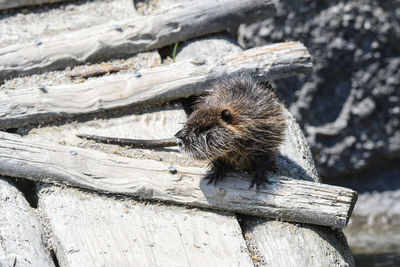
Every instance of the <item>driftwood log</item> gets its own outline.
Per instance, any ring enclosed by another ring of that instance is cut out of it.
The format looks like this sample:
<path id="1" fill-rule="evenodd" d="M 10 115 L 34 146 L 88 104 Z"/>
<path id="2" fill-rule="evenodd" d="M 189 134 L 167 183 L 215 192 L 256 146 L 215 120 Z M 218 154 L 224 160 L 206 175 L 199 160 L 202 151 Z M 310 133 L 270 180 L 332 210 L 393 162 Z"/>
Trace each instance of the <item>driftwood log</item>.
<path id="1" fill-rule="evenodd" d="M 140 71 L 140 78 L 131 74 L 125 75 L 118 75 L 101 78 L 75 85 L 59 85 L 46 87 L 44 92 L 36 88 L 0 91 L 0 129 L 9 128 L 14 128 L 31 123 L 35 123 L 48 121 L 63 117 L 71 117 L 83 114 L 147 103 L 157 103 L 201 93 L 213 82 L 219 79 L 246 72 L 259 79 L 276 79 L 311 72 L 312 65 L 308 51 L 300 42 L 285 42 L 252 49 L 220 58 L 202 58 L 186 59 L 167 66 L 156 67 Z"/>
<path id="2" fill-rule="evenodd" d="M 206 1 L 189 1 L 180 3 L 167 10 L 162 10 L 155 14 L 117 22 L 111 24 L 101 25 L 41 40 L 41 45 L 31 44 L 13 45 L 0 49 L 0 82 L 16 75 L 23 75 L 61 69 L 69 66 L 113 58 L 130 56 L 138 52 L 160 48 L 180 41 L 184 41 L 195 37 L 219 32 L 242 23 L 247 23 L 267 16 L 275 10 L 272 0 L 242 0 L 238 1 L 226 0 L 208 0 Z"/>
<path id="3" fill-rule="evenodd" d="M 245 214 L 276 218 L 290 221 L 330 226 L 340 228 L 345 227 L 356 200 L 356 193 L 350 189 L 283 177 L 269 177 L 270 184 L 258 192 L 248 189 L 250 179 L 234 174 L 230 175 L 215 187 L 207 185 L 207 181 L 201 179 L 205 172 L 204 168 L 176 166 L 177 174 L 170 173 L 167 163 L 144 159 L 133 159 L 86 149 L 74 148 L 48 143 L 27 140 L 13 134 L 0 132 L 0 175 L 26 178 L 37 182 L 58 183 L 94 190 L 105 193 L 122 194 L 156 200 L 162 200 L 186 205 L 219 209 Z"/>

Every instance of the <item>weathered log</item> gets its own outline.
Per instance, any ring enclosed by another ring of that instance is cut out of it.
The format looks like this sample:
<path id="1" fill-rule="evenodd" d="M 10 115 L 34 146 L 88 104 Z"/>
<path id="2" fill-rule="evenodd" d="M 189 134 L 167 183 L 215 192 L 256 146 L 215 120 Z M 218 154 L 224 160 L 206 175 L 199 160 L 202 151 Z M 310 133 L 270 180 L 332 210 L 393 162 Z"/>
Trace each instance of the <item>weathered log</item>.
<path id="1" fill-rule="evenodd" d="M 58 2 L 67 1 L 69 0 L 11 0 L 13 1 L 7 0 L 0 0 L 0 10 L 16 8 L 27 6 L 36 5 L 46 4 Z"/>
<path id="2" fill-rule="evenodd" d="M 191 1 L 183 2 L 170 8 L 151 15 L 89 28 L 41 40 L 41 44 L 22 44 L 14 45 L 0 49 L 0 81 L 18 75 L 37 73 L 52 70 L 62 69 L 66 67 L 89 62 L 119 57 L 125 57 L 143 51 L 160 48 L 177 42 L 221 31 L 232 26 L 266 17 L 274 11 L 273 0 L 208 0 L 206 1 Z"/>
<path id="3" fill-rule="evenodd" d="M 251 49 L 238 53 L 215 59 L 207 58 L 186 59 L 167 66 L 157 67 L 143 70 L 136 74 L 118 75 L 100 78 L 80 84 L 49 86 L 45 88 L 46 92 L 33 88 L 0 91 L 0 129 L 17 127 L 31 123 L 47 121 L 62 117 L 71 117 L 83 114 L 147 103 L 160 103 L 170 100 L 204 92 L 211 83 L 219 79 L 235 75 L 239 73 L 246 72 L 260 79 L 277 79 L 303 73 L 309 73 L 312 69 L 312 64 L 307 49 L 299 42 L 284 42 Z"/>
<path id="4" fill-rule="evenodd" d="M 33 213 L 29 204 L 22 193 L 17 188 L 2 177 L 0 177 L 0 262 L 0 266 L 47 266 L 51 267 L 55 266 L 52 260 L 49 252 L 46 247 L 45 232 L 40 223 Z"/>
<path id="5" fill-rule="evenodd" d="M 144 159 L 133 159 L 86 149 L 74 148 L 48 143 L 27 140 L 13 134 L 0 132 L 0 174 L 12 177 L 21 177 L 40 182 L 51 183 L 60 183 L 106 193 L 125 194 L 155 200 L 161 200 L 193 206 L 220 209 L 240 213 L 281 219 L 291 221 L 331 226 L 339 228 L 345 227 L 356 199 L 356 193 L 350 189 L 283 177 L 271 176 L 269 185 L 258 192 L 248 189 L 250 179 L 232 173 L 215 187 L 207 185 L 207 181 L 201 178 L 205 172 L 204 168 L 176 166 L 177 174 L 169 173 L 168 163 Z"/>
<path id="6" fill-rule="evenodd" d="M 44 186 L 39 191 L 39 208 L 46 213 L 54 242 L 56 254 L 61 266 L 200 266 L 253 266 L 237 220 L 232 214 L 218 214 L 211 211 L 205 211 L 170 205 L 148 204 L 133 201 L 128 199 L 124 200 L 101 196 L 70 188 L 63 188 L 52 186 Z"/>

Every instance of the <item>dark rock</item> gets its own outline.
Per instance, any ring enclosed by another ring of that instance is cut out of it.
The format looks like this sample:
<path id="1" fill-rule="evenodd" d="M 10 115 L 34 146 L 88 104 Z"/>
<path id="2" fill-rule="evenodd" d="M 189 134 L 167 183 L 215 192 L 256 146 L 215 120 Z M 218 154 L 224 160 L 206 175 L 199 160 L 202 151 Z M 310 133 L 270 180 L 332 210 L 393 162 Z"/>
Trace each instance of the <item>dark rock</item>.
<path id="1" fill-rule="evenodd" d="M 310 143 L 318 168 L 323 179 L 331 181 L 341 176 L 349 179 L 364 170 L 374 170 L 379 166 L 379 172 L 373 172 L 385 178 L 385 166 L 400 162 L 400 44 L 400 5 L 395 1 L 323 1 L 277 1 L 277 12 L 275 16 L 262 22 L 239 27 L 239 43 L 246 48 L 295 39 L 302 42 L 308 47 L 313 58 L 314 70 L 313 75 L 276 81 L 279 92 L 290 110 L 301 124 Z M 389 174 L 400 177 L 400 163 L 398 168 L 392 168 Z"/>

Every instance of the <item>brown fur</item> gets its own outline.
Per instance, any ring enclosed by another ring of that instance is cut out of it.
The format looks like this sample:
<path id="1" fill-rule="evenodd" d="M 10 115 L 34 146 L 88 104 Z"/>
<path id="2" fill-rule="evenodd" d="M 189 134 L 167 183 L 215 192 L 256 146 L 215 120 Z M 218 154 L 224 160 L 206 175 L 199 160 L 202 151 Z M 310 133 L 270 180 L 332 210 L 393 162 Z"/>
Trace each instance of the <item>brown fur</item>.
<path id="1" fill-rule="evenodd" d="M 201 98 L 182 130 L 175 135 L 181 148 L 195 158 L 210 160 L 211 169 L 205 177 L 215 183 L 222 178 L 225 173 L 233 169 L 250 171 L 255 174 L 249 188 L 256 184 L 256 188 L 267 181 L 265 175 L 267 171 L 277 171 L 276 156 L 279 146 L 283 140 L 283 133 L 285 129 L 285 119 L 283 113 L 283 106 L 278 100 L 269 83 L 262 85 L 255 83 L 249 76 L 238 76 L 240 77 L 226 80 L 219 83 L 210 90 L 205 96 Z"/>

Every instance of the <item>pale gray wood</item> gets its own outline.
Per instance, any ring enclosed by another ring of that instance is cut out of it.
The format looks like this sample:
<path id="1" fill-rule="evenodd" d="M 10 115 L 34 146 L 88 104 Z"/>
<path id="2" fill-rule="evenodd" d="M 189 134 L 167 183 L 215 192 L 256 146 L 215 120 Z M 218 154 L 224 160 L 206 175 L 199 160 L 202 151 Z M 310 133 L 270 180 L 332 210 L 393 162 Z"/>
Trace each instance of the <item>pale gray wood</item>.
<path id="1" fill-rule="evenodd" d="M 0 0 L 0 10 L 16 8 L 33 5 L 37 5 L 53 3 L 65 1 L 69 1 L 67 0 Z"/>
<path id="2" fill-rule="evenodd" d="M 294 177 L 298 177 L 301 179 L 310 181 L 319 182 L 320 178 L 318 173 L 315 167 L 314 161 L 306 140 L 302 132 L 300 127 L 296 121 L 291 113 L 287 110 L 285 110 L 285 114 L 287 118 L 286 123 L 286 127 L 284 141 L 280 147 L 280 154 L 278 158 L 279 173 L 283 176 Z"/>
<path id="3" fill-rule="evenodd" d="M 111 197 L 104 197 L 71 189 L 62 188 L 51 186 L 46 186 L 39 191 L 39 207 L 46 213 L 56 246 L 57 256 L 60 260 L 60 266 L 216 266 L 253 266 L 239 225 L 235 217 L 231 215 L 181 207 L 150 204 L 145 204 L 128 200 L 118 200 Z"/>
<path id="4" fill-rule="evenodd" d="M 0 176 L 0 266 L 55 266 L 46 247 L 46 241 L 44 231 L 40 223 L 35 217 L 29 204 L 22 193 L 6 180 Z"/>
<path id="5" fill-rule="evenodd" d="M 254 190 L 248 190 L 249 178 L 244 175 L 231 174 L 215 187 L 211 185 L 207 186 L 207 182 L 202 178 L 205 172 L 205 168 L 180 166 L 175 165 L 178 174 L 171 174 L 168 170 L 170 164 L 153 160 L 128 158 L 96 151 L 73 147 L 69 147 L 43 142 L 31 141 L 10 133 L 0 132 L 0 174 L 15 177 L 21 177 L 45 183 L 61 183 L 102 192 L 123 194 L 142 197 L 148 199 L 168 201 L 187 205 L 226 210 L 241 213 L 282 219 L 290 221 L 332 226 L 339 228 L 345 227 L 350 214 L 356 200 L 356 193 L 350 189 L 300 180 L 296 180 L 281 176 L 274 175 L 269 178 L 270 182 L 267 187 L 262 189 L 258 193 Z"/>
<path id="6" fill-rule="evenodd" d="M 178 61 L 183 59 L 194 58 L 220 58 L 226 55 L 236 53 L 243 51 L 243 50 L 236 41 L 229 37 L 223 34 L 216 35 L 194 39 L 183 43 L 179 43 L 177 49 L 176 60 Z"/>
<path id="7" fill-rule="evenodd" d="M 186 114 L 180 104 L 172 107 L 159 110 L 150 110 L 142 114 L 136 114 L 126 115 L 114 118 L 95 119 L 83 122 L 76 122 L 65 124 L 58 126 L 50 125 L 45 127 L 35 128 L 29 132 L 28 137 L 32 138 L 34 137 L 40 140 L 46 139 L 52 142 L 77 146 L 84 140 L 76 137 L 76 134 L 88 134 L 122 138 L 143 139 L 160 139 L 173 137 L 176 132 L 180 130 L 183 124 L 186 120 Z"/>
<path id="8" fill-rule="evenodd" d="M 37 88 L 30 88 L 14 90 L 0 90 L 0 128 L 12 128 L 27 124 L 48 121 L 62 117 L 70 117 L 93 112 L 149 103 L 159 103 L 204 92 L 211 83 L 218 79 L 224 78 L 246 72 L 258 79 L 276 79 L 303 73 L 310 73 L 312 65 L 308 51 L 300 42 L 284 42 L 251 49 L 236 54 L 232 54 L 219 58 L 205 58 L 186 59 L 167 66 L 163 66 L 141 70 L 141 77 L 136 77 L 132 74 L 116 75 L 94 79 L 84 83 L 73 85 L 65 85 L 47 86 L 44 91 Z"/>
<path id="9" fill-rule="evenodd" d="M 245 237 L 250 247 L 257 248 L 252 252 L 260 255 L 260 266 L 298 267 L 342 266 L 355 266 L 353 258 L 347 245 L 346 239 L 340 230 L 333 230 L 327 227 L 295 224 L 291 223 L 267 220 L 254 219 L 247 219 L 242 225 Z"/>
<path id="10" fill-rule="evenodd" d="M 207 0 L 205 1 L 195 1 L 183 2 L 173 6 L 167 10 L 162 10 L 150 15 L 97 26 L 41 40 L 42 45 L 30 44 L 18 44 L 0 49 L 0 82 L 9 77 L 66 68 L 65 67 L 79 64 L 118 57 L 128 56 L 138 52 L 159 48 L 196 37 L 218 32 L 235 25 L 256 20 L 260 18 L 265 18 L 275 10 L 272 0 Z"/>

